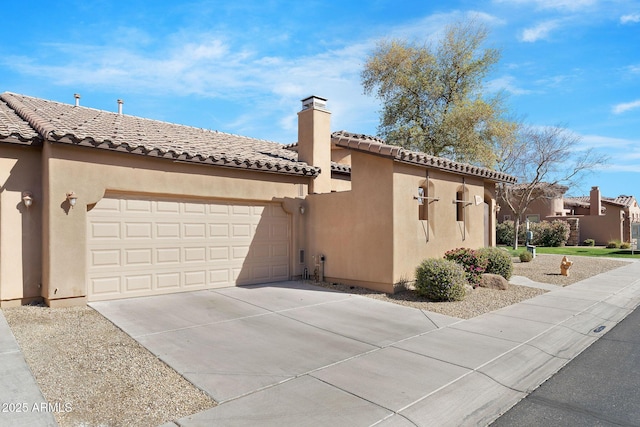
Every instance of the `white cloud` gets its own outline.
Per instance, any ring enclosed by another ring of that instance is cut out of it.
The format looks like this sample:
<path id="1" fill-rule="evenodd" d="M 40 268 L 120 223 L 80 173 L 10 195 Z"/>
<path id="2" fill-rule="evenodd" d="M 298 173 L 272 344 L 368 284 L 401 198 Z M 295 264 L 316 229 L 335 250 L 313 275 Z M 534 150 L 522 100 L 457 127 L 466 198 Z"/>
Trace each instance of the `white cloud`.
<path id="1" fill-rule="evenodd" d="M 520 39 L 525 42 L 533 42 L 537 41 L 541 39 L 546 39 L 552 31 L 556 29 L 559 25 L 559 21 L 554 20 L 543 22 L 533 27 L 525 29 L 522 33 Z"/>
<path id="2" fill-rule="evenodd" d="M 623 24 L 632 23 L 636 23 L 640 22 L 640 13 L 636 13 L 634 14 L 630 14 L 621 16 L 619 21 Z"/>
<path id="3" fill-rule="evenodd" d="M 640 100 L 630 102 L 626 103 L 621 103 L 614 106 L 612 110 L 614 114 L 620 114 L 633 109 L 640 108 Z"/>
<path id="4" fill-rule="evenodd" d="M 599 0 L 493 0 L 497 3 L 504 3 L 522 5 L 533 5 L 539 9 L 551 9 L 573 11 L 578 11 L 589 7 L 596 4 Z"/>
<path id="5" fill-rule="evenodd" d="M 598 135 L 581 135 L 581 144 L 588 148 L 592 148 L 596 149 L 600 148 L 613 149 L 625 149 L 635 147 L 640 143 L 640 141 L 632 140 L 628 139 L 611 137 Z"/>
<path id="6" fill-rule="evenodd" d="M 506 75 L 501 77 L 488 81 L 486 85 L 487 92 L 492 92 L 505 91 L 514 95 L 523 95 L 532 93 L 532 91 L 527 89 L 522 88 L 517 85 L 516 77 L 510 75 Z"/>

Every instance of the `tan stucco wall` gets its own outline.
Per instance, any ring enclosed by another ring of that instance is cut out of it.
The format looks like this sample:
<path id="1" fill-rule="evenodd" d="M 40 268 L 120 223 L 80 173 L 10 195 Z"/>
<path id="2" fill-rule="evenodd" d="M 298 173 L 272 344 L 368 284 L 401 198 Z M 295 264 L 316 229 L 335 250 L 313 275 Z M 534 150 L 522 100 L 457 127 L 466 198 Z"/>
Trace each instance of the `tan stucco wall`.
<path id="1" fill-rule="evenodd" d="M 40 149 L 8 144 L 0 144 L 0 306 L 19 304 L 40 296 L 40 285 L 42 280 L 41 245 L 42 218 L 41 213 L 43 200 L 41 186 L 42 180 L 40 170 Z M 33 205 L 27 209 L 22 202 L 22 191 L 30 191 L 33 195 Z"/>
<path id="2" fill-rule="evenodd" d="M 479 248 L 484 246 L 484 202 L 488 196 L 490 202 L 489 211 L 495 210 L 494 194 L 489 183 L 486 188 L 482 179 L 465 177 L 467 200 L 475 200 L 476 194 L 483 201 L 480 205 L 472 204 L 466 207 L 466 223 L 456 221 L 456 206 L 453 202 L 462 186 L 462 176 L 436 171 L 428 171 L 434 192 L 428 196 L 441 198 L 431 203 L 428 221 L 420 221 L 418 201 L 413 197 L 418 195 L 418 187 L 424 184 L 427 172 L 425 168 L 395 162 L 390 159 L 364 153 L 352 152 L 352 190 L 346 192 L 308 196 L 309 211 L 307 233 L 310 255 L 325 255 L 324 273 L 327 280 L 360 285 L 387 292 L 394 292 L 394 284 L 402 279 L 413 280 L 416 267 L 425 258 L 442 257 L 447 250 L 459 247 Z M 495 221 L 490 221 L 490 233 L 495 234 Z M 309 258 L 309 272 L 313 272 L 314 262 Z M 488 239 L 492 245 L 494 238 Z"/>
<path id="3" fill-rule="evenodd" d="M 48 176 L 45 180 L 46 193 L 52 195 L 45 205 L 43 296 L 51 303 L 58 299 L 86 297 L 86 228 L 87 206 L 98 202 L 107 191 L 124 193 L 195 198 L 218 198 L 248 201 L 280 201 L 285 198 L 296 198 L 307 193 L 309 178 L 273 174 L 182 163 L 80 147 L 46 144 L 43 153 L 43 165 Z M 73 190 L 78 198 L 77 205 L 72 210 L 66 201 L 66 194 Z M 300 215 L 294 204 L 288 203 L 291 215 Z M 291 265 L 298 269 L 291 274 L 299 274 L 299 264 L 292 261 Z M 298 241 L 295 228 L 292 232 L 292 242 Z M 298 256 L 294 246 L 291 257 Z"/>
<path id="4" fill-rule="evenodd" d="M 309 195 L 307 199 L 309 207 L 307 220 L 308 254 L 309 271 L 313 274 L 314 264 L 312 256 L 325 255 L 326 259 L 324 274 L 327 279 L 348 283 L 364 285 L 374 289 L 389 291 L 389 286 L 393 281 L 393 198 L 393 160 L 366 154 L 355 152 L 352 155 L 352 164 L 351 191 L 325 194 Z"/>
<path id="5" fill-rule="evenodd" d="M 474 203 L 466 207 L 465 222 L 456 222 L 456 206 L 453 202 L 456 198 L 456 192 L 462 188 L 462 176 L 435 171 L 429 171 L 429 179 L 433 186 L 433 192 L 428 196 L 440 199 L 429 203 L 429 219 L 425 221 L 419 220 L 418 213 L 419 206 L 416 198 L 418 187 L 425 182 L 427 170 L 422 168 L 396 163 L 394 178 L 394 283 L 402 279 L 413 280 L 416 267 L 426 258 L 441 258 L 447 250 L 460 247 L 479 248 L 484 246 L 484 202 L 478 205 Z M 485 188 L 483 180 L 465 177 L 466 200 L 474 201 L 476 195 L 485 201 Z"/>
<path id="6" fill-rule="evenodd" d="M 621 215 L 622 210 L 613 208 L 611 205 L 607 207 L 606 215 L 594 216 L 588 215 L 579 217 L 580 237 L 580 243 L 587 239 L 594 239 L 597 245 L 605 245 L 610 241 L 623 241 L 623 219 Z"/>

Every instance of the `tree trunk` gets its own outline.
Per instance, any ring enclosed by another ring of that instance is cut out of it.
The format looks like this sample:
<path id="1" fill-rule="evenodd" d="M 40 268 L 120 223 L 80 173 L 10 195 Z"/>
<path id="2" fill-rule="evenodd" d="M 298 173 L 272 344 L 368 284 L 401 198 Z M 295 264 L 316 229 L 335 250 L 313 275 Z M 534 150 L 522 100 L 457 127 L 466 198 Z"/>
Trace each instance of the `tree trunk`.
<path id="1" fill-rule="evenodd" d="M 514 225 L 514 242 L 513 246 L 514 250 L 517 250 L 518 248 L 518 239 L 520 224 L 520 220 L 518 216 L 515 218 Z"/>

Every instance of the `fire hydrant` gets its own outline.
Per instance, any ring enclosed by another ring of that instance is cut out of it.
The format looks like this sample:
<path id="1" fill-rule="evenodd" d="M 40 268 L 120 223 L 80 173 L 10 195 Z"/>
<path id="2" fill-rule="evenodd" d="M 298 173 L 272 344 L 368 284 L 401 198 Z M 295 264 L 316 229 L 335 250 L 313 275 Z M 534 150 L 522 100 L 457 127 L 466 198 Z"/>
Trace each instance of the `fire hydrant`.
<path id="1" fill-rule="evenodd" d="M 561 262 L 560 268 L 561 270 L 561 274 L 564 276 L 569 276 L 569 269 L 573 266 L 573 262 L 568 260 L 567 256 L 564 256 Z"/>

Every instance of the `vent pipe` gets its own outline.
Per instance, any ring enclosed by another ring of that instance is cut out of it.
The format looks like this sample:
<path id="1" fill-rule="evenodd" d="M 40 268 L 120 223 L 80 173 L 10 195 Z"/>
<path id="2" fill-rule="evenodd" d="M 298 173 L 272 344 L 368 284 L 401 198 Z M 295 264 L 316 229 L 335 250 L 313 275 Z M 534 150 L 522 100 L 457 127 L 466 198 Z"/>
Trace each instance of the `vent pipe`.
<path id="1" fill-rule="evenodd" d="M 122 99 L 118 99 L 117 101 L 118 105 L 118 114 L 121 115 L 122 115 L 122 106 L 124 102 Z"/>
<path id="2" fill-rule="evenodd" d="M 76 107 L 80 106 L 80 98 L 81 98 L 80 94 L 76 93 L 74 95 L 75 101 L 75 105 Z"/>

